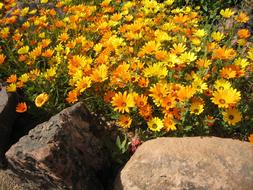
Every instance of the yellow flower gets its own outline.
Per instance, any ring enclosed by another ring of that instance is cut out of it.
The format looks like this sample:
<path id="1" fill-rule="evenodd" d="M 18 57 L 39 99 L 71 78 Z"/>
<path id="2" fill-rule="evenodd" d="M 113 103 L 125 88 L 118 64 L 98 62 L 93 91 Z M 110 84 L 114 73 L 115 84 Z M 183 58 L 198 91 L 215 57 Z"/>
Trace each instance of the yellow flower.
<path id="1" fill-rule="evenodd" d="M 97 67 L 99 68 L 94 69 L 92 73 L 91 78 L 94 82 L 101 82 L 105 81 L 108 77 L 108 67 L 104 64 L 102 64 Z"/>
<path id="2" fill-rule="evenodd" d="M 161 78 L 165 78 L 167 75 L 168 70 L 167 69 L 165 65 L 161 62 L 159 62 L 148 66 L 148 67 L 143 70 L 144 76 L 147 77 L 151 77 L 155 76 Z"/>
<path id="3" fill-rule="evenodd" d="M 148 124 L 148 128 L 152 131 L 159 131 L 164 127 L 163 123 L 161 119 L 157 117 L 155 117 L 146 124 Z"/>
<path id="4" fill-rule="evenodd" d="M 225 35 L 222 33 L 218 31 L 219 32 L 213 32 L 211 35 L 211 36 L 213 39 L 214 40 L 218 42 L 220 42 L 223 38 L 224 40 Z"/>
<path id="5" fill-rule="evenodd" d="M 204 110 L 204 101 L 200 98 L 193 98 L 192 103 L 191 101 L 190 112 L 191 114 L 195 114 L 197 115 L 201 114 Z"/>
<path id="6" fill-rule="evenodd" d="M 41 107 L 48 101 L 49 97 L 47 93 L 42 93 L 38 95 L 35 100 L 35 104 L 37 107 Z"/>
<path id="7" fill-rule="evenodd" d="M 235 89 L 229 88 L 230 89 L 218 90 L 213 93 L 213 97 L 211 99 L 214 104 L 218 105 L 219 108 L 227 108 L 231 105 L 229 104 L 234 104 L 238 103 L 241 98 L 241 96 L 240 92 L 236 91 Z"/>
<path id="8" fill-rule="evenodd" d="M 203 90 L 207 90 L 208 88 L 207 84 L 202 80 L 199 78 L 195 78 L 193 82 L 192 83 L 192 87 L 196 89 L 197 92 L 203 93 Z"/>
<path id="9" fill-rule="evenodd" d="M 180 57 L 178 58 L 180 58 L 182 62 L 189 64 L 197 59 L 197 57 L 194 53 L 190 52 L 185 52 L 183 53 L 182 53 Z"/>
<path id="10" fill-rule="evenodd" d="M 91 78 L 87 76 L 86 77 L 82 77 L 81 79 L 77 81 L 76 86 L 77 89 L 79 93 L 81 93 L 85 91 L 85 90 L 91 86 Z"/>
<path id="11" fill-rule="evenodd" d="M 195 32 L 194 33 L 193 35 L 199 38 L 203 38 L 207 33 L 204 29 L 199 29 Z"/>
<path id="12" fill-rule="evenodd" d="M 231 83 L 228 81 L 224 79 L 219 79 L 221 80 L 216 80 L 214 84 L 214 88 L 217 90 L 219 90 L 230 89 L 231 87 Z"/>
<path id="13" fill-rule="evenodd" d="M 239 122 L 241 121 L 241 114 L 237 109 L 233 108 L 231 109 L 229 109 L 222 113 L 223 114 L 223 118 L 225 122 L 226 122 L 230 125 L 234 125 Z"/>
<path id="14" fill-rule="evenodd" d="M 18 51 L 18 54 L 24 54 L 28 53 L 29 49 L 29 46 L 25 46 L 21 47 Z"/>
<path id="15" fill-rule="evenodd" d="M 134 98 L 132 94 L 127 94 L 126 90 L 123 94 L 120 92 L 115 94 L 111 101 L 112 105 L 113 106 L 115 111 L 117 111 L 121 113 L 122 113 L 128 112 L 127 113 L 131 110 L 128 109 L 135 106 L 134 102 Z"/>
<path id="16" fill-rule="evenodd" d="M 48 0 L 41 0 L 40 2 L 43 4 L 48 3 Z"/>
<path id="17" fill-rule="evenodd" d="M 235 12 L 228 8 L 224 9 L 226 10 L 222 9 L 220 12 L 220 14 L 225 18 L 229 18 L 233 15 L 234 15 Z"/>
<path id="18" fill-rule="evenodd" d="M 6 87 L 6 91 L 9 92 L 16 92 L 17 87 L 15 83 L 12 83 Z"/>

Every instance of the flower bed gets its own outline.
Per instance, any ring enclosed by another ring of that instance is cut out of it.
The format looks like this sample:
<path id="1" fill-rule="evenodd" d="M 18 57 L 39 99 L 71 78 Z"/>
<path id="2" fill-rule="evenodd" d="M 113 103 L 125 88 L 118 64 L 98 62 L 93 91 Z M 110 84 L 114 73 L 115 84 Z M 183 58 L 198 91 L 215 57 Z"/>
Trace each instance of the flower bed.
<path id="1" fill-rule="evenodd" d="M 100 3 L 85 3 L 75 4 L 67 0 L 50 3 L 46 0 L 42 0 L 33 6 L 17 5 L 16 1 L 12 0 L 0 4 L 0 48 L 0 63 L 1 77 L 6 80 L 8 92 L 18 92 L 20 96 L 20 102 L 15 110 L 20 113 L 27 111 L 33 113 L 40 109 L 44 109 L 51 113 L 55 113 L 72 104 L 79 101 L 84 101 L 92 111 L 101 112 L 109 120 L 115 120 L 120 129 L 136 131 L 143 139 L 161 136 L 178 136 L 213 135 L 236 138 L 253 141 L 253 95 L 253 53 L 251 32 L 243 25 L 249 21 L 249 16 L 242 11 L 235 12 L 231 9 L 222 9 L 216 17 L 221 23 L 225 23 L 228 18 L 233 22 L 233 26 L 229 28 L 225 26 L 207 24 L 197 8 L 187 6 L 181 7 L 175 7 L 172 0 L 167 0 L 162 3 L 150 0 L 136 1 L 115 1 L 105 0 Z"/>

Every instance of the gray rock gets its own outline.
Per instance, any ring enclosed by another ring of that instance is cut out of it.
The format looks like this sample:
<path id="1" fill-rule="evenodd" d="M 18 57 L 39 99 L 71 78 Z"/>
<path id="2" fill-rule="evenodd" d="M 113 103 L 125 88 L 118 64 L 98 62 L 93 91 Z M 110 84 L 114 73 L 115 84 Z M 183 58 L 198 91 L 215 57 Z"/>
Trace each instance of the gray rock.
<path id="1" fill-rule="evenodd" d="M 15 108 L 17 103 L 15 94 L 12 93 L 12 94 L 6 92 L 6 88 L 1 85 L 1 82 L 0 84 L 0 167 L 4 166 L 3 165 L 4 159 L 4 154 L 8 147 L 10 141 L 10 137 L 12 130 L 13 125 L 16 117 L 16 113 Z"/>
<path id="2" fill-rule="evenodd" d="M 237 140 L 205 137 L 206 138 L 194 137 L 190 137 L 188 138 L 160 138 L 146 142 L 138 148 L 136 152 L 118 175 L 114 185 L 114 190 L 180 190 L 184 189 L 209 190 L 219 190 L 223 189 L 234 190 L 253 190 L 253 145 L 246 142 L 242 142 Z"/>
<path id="3" fill-rule="evenodd" d="M 91 120 L 90 115 L 85 107 L 83 103 L 78 103 L 62 111 L 58 114 L 54 116 L 48 121 L 37 126 L 29 132 L 29 134 L 23 137 L 14 145 L 10 148 L 6 154 L 6 158 L 10 164 L 10 169 L 15 173 L 20 174 L 18 176 L 36 183 L 38 189 L 58 189 L 91 190 L 99 190 L 103 188 L 98 178 L 99 173 L 109 166 L 109 159 L 106 150 L 100 140 L 93 135 L 92 130 L 94 126 L 90 124 Z"/>

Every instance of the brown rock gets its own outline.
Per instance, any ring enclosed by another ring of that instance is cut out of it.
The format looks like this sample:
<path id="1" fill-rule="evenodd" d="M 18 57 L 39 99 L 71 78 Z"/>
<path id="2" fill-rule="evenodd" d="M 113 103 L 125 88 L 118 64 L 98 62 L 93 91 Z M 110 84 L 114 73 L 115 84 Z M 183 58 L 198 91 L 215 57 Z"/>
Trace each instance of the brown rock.
<path id="1" fill-rule="evenodd" d="M 6 88 L 4 86 L 3 88 L 0 82 L 0 167 L 3 166 L 4 156 L 4 154 L 6 150 L 8 147 L 10 141 L 10 137 L 12 130 L 12 126 L 13 126 L 16 115 L 15 109 L 16 103 L 16 98 L 14 94 L 10 94 L 6 92 Z"/>
<path id="2" fill-rule="evenodd" d="M 29 132 L 29 134 L 21 138 L 18 143 L 12 146 L 6 154 L 7 159 L 10 164 L 11 170 L 23 177 L 34 182 L 40 186 L 40 189 L 71 189 L 78 190 L 103 189 L 101 184 L 97 177 L 98 174 L 107 167 L 109 162 L 108 156 L 100 140 L 94 136 L 90 129 L 94 127 L 90 123 L 91 119 L 89 114 L 82 103 L 78 103 L 54 116 L 47 122 L 45 122 L 37 126 Z"/>
<path id="3" fill-rule="evenodd" d="M 253 145 L 246 142 L 242 142 L 237 140 L 205 137 L 206 138 L 194 137 L 188 138 L 160 138 L 146 142 L 138 148 L 136 152 L 119 174 L 114 185 L 114 190 L 177 190 L 188 189 L 205 190 L 209 189 L 216 190 L 220 189 L 239 190 L 253 190 Z"/>
<path id="4" fill-rule="evenodd" d="M 0 170 L 0 190 L 32 190 L 36 189 L 36 184 L 32 183 L 28 181 L 25 181 L 20 178 L 15 174 L 12 171 L 8 170 Z"/>

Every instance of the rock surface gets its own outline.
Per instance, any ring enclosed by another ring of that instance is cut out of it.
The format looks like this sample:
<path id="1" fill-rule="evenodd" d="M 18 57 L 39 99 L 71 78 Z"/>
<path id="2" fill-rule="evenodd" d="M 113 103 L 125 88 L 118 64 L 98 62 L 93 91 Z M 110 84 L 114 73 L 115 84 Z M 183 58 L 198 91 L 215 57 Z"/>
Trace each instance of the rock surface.
<path id="1" fill-rule="evenodd" d="M 10 94 L 6 92 L 6 88 L 1 85 L 1 82 L 0 84 L 0 167 L 3 166 L 4 158 L 4 154 L 9 145 L 10 137 L 12 130 L 12 126 L 13 126 L 16 115 L 15 109 L 16 103 L 16 98 L 14 94 Z"/>
<path id="2" fill-rule="evenodd" d="M 94 126 L 90 124 L 90 116 L 87 110 L 82 103 L 78 103 L 54 116 L 48 121 L 37 126 L 29 132 L 29 134 L 21 138 L 16 144 L 12 146 L 6 154 L 6 158 L 10 164 L 10 169 L 21 176 L 36 183 L 38 187 L 33 189 L 52 189 L 97 190 L 103 189 L 98 177 L 98 176 L 109 164 L 109 159 L 107 153 L 100 140 L 93 135 L 92 130 Z"/>
<path id="3" fill-rule="evenodd" d="M 12 171 L 8 170 L 0 170 L 0 190 L 21 190 L 34 189 L 35 186 L 36 188 L 36 184 L 33 183 L 26 180 L 23 180 L 20 178 L 15 174 Z"/>
<path id="4" fill-rule="evenodd" d="M 193 137 L 188 138 L 160 138 L 146 142 L 138 148 L 136 152 L 119 174 L 114 185 L 114 190 L 180 190 L 184 189 L 205 190 L 211 189 L 214 190 L 218 189 L 241 190 L 253 190 L 253 145 L 249 143 L 243 142 L 237 140 L 205 137 L 207 138 Z"/>

